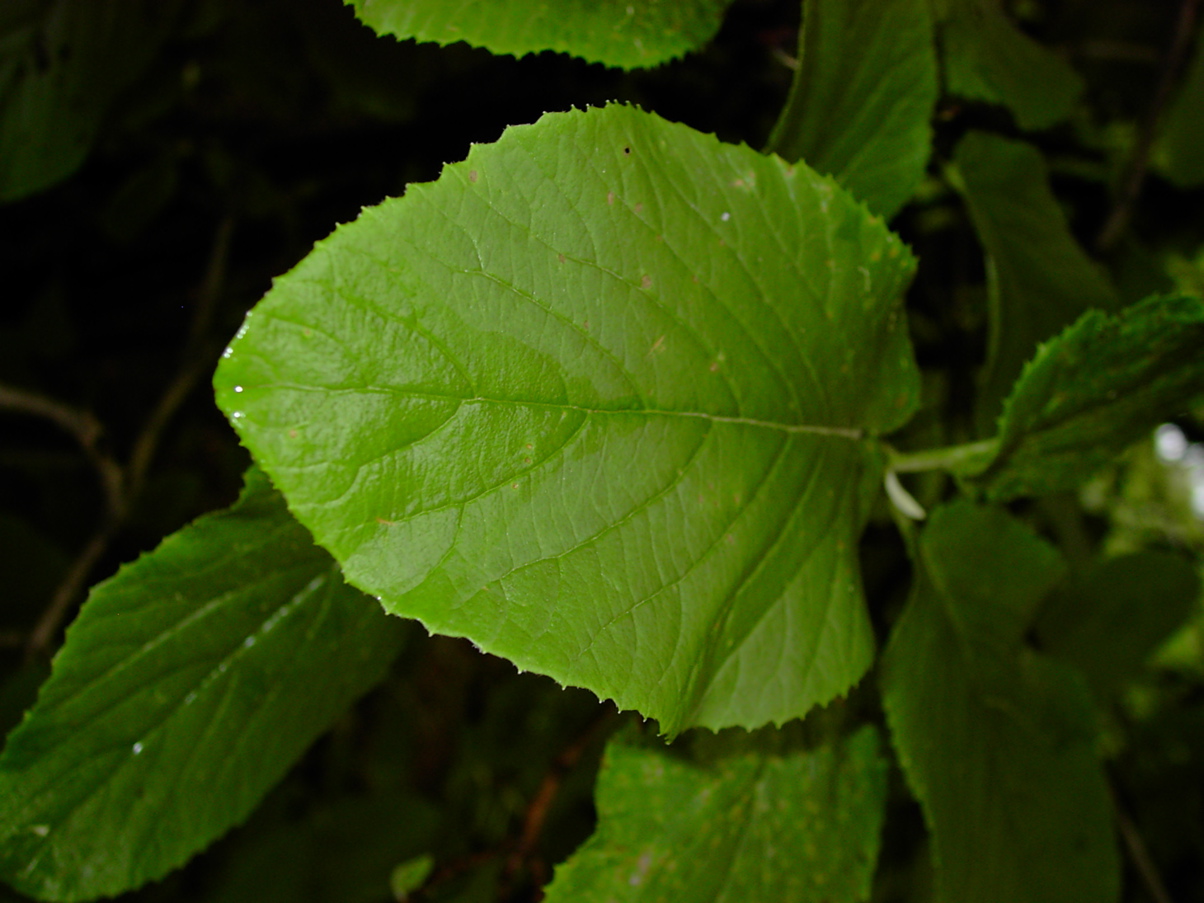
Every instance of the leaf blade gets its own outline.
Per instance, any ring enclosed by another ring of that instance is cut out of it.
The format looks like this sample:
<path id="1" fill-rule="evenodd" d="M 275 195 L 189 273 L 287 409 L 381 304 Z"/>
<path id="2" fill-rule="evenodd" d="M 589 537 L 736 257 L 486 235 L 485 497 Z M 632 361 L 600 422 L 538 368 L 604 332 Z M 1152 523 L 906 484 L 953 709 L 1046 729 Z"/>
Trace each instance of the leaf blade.
<path id="1" fill-rule="evenodd" d="M 621 737 L 609 745 L 596 789 L 600 823 L 594 836 L 558 869 L 547 891 L 548 901 L 679 900 L 683 903 L 757 903 L 786 900 L 802 903 L 850 903 L 868 898 L 885 811 L 886 763 L 880 754 L 877 730 L 866 726 L 848 738 L 808 750 L 752 750 L 695 763 Z"/>
<path id="2" fill-rule="evenodd" d="M 804 160 L 812 167 L 835 178 L 874 211 L 889 219 L 907 202 L 923 176 L 931 148 L 932 131 L 929 123 L 939 94 L 932 19 L 927 0 L 903 0 L 847 2 L 836 0 L 805 0 L 798 63 L 788 99 L 769 141 L 769 149 L 790 160 Z"/>
<path id="3" fill-rule="evenodd" d="M 302 520 L 343 565 L 347 577 L 399 612 L 567 683 L 584 686 L 661 720 L 664 729 L 787 720 L 847 689 L 868 666 L 872 645 L 853 549 L 881 475 L 882 457 L 870 435 L 905 421 L 916 402 L 917 376 L 897 304 L 913 264 L 900 243 L 827 179 L 623 106 L 551 115 L 448 168 L 441 179 L 371 211 L 326 241 L 257 308 L 217 374 L 218 401 Z M 773 659 L 742 646 L 756 632 Z"/>
<path id="4" fill-rule="evenodd" d="M 1095 746 L 1093 706 L 1085 685 L 1073 671 L 1024 647 L 1023 638 L 1042 598 L 1060 578 L 1062 566 L 1054 550 L 1000 510 L 959 502 L 935 511 L 920 539 L 922 569 L 910 602 L 895 627 L 883 658 L 882 691 L 891 735 L 905 773 L 933 834 L 938 901 L 976 900 L 985 903 L 1023 903 L 1115 900 L 1119 893 L 1119 870 L 1111 827 L 1111 804 Z"/>
<path id="5" fill-rule="evenodd" d="M 1075 488 L 1096 470 L 1163 421 L 1184 411 L 1194 399 L 1204 396 L 1204 365 L 1198 352 L 1204 340 L 1204 303 L 1193 296 L 1154 296 L 1113 315 L 1091 310 L 1045 345 L 1027 365 L 1004 405 L 996 455 L 969 475 L 968 483 L 982 488 L 996 501 Z"/>
<path id="6" fill-rule="evenodd" d="M 521 56 L 551 50 L 626 69 L 657 65 L 699 48 L 713 37 L 731 0 L 688 0 L 664 5 L 643 0 L 558 0 L 535 7 L 520 0 L 455 0 L 350 0 L 358 17 L 379 34 L 447 44 L 463 41 L 496 54 Z"/>
<path id="7" fill-rule="evenodd" d="M 342 584 L 331 561 L 290 517 L 264 477 L 252 471 L 244 495 L 232 509 L 202 518 L 96 588 L 74 625 L 33 710 L 10 736 L 0 760 L 0 870 L 13 886 L 44 899 L 76 900 L 117 893 L 161 876 L 243 819 L 306 746 L 356 697 L 379 679 L 397 651 L 399 625 L 389 623 L 374 603 Z M 171 832 L 159 830 L 167 812 L 175 819 Z"/>

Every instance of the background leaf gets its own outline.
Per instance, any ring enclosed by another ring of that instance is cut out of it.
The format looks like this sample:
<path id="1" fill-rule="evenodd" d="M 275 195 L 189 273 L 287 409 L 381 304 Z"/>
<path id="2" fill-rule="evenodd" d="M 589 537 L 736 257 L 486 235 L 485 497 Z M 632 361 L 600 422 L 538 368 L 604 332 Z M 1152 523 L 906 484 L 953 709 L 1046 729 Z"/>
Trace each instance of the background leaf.
<path id="1" fill-rule="evenodd" d="M 851 737 L 812 749 L 758 749 L 755 741 L 745 751 L 706 761 L 688 761 L 667 748 L 641 744 L 621 735 L 609 745 L 598 781 L 599 826 L 594 836 L 569 861 L 557 868 L 547 901 L 640 901 L 671 900 L 689 903 L 848 903 L 868 899 L 885 808 L 886 770 L 875 728 L 864 727 Z"/>
<path id="2" fill-rule="evenodd" d="M 1018 29 L 1007 17 L 999 0 L 933 0 L 937 18 L 947 92 L 965 98 L 1003 105 L 1011 111 L 1020 128 L 1026 130 L 1045 129 L 1068 117 L 1084 88 L 1083 80 L 1065 61 Z"/>
<path id="3" fill-rule="evenodd" d="M 313 740 L 358 696 L 381 678 L 399 648 L 401 624 L 380 613 L 379 606 L 343 583 L 336 566 L 293 519 L 261 473 L 250 471 L 244 496 L 230 510 L 202 518 L 95 588 L 69 634 L 33 710 L 9 738 L 0 761 L 0 874 L 16 888 L 44 899 L 78 900 L 116 893 L 166 874 L 242 819 Z"/>
<path id="4" fill-rule="evenodd" d="M 913 596 L 896 626 L 883 658 L 882 688 L 887 717 L 900 762 L 932 832 L 937 901 L 989 903 L 1106 903 L 1118 897 L 1119 877 L 1108 793 L 1094 746 L 1093 707 L 1085 686 L 1072 670 L 1028 649 L 1022 642 L 1038 604 L 1062 574 L 1058 553 L 1000 510 L 958 502 L 936 511 L 921 536 L 920 570 Z"/>
<path id="5" fill-rule="evenodd" d="M 1089 308 L 1115 309 L 1120 302 L 1100 268 L 1088 258 L 1069 231 L 1063 213 L 1049 188 L 1045 162 L 1034 146 L 972 131 L 959 144 L 954 155 L 954 180 L 961 192 L 988 260 L 991 327 L 987 361 L 980 388 L 979 425 L 984 433 L 991 433 L 1002 403 L 1024 364 L 1037 352 L 1038 343 L 1051 337 Z"/>
<path id="6" fill-rule="evenodd" d="M 1076 487 L 1097 469 L 1166 419 L 1185 411 L 1193 400 L 1204 396 L 1204 302 L 1192 296 L 1153 297 L 1112 316 L 1092 310 L 1042 348 L 1025 369 L 1006 403 L 1001 420 L 998 451 L 989 466 L 970 481 L 984 487 L 990 499 L 1000 500 Z"/>
<path id="7" fill-rule="evenodd" d="M 84 160 L 111 105 L 153 61 L 180 8 L 179 0 L 104 0 L 29 0 L 6 3 L 0 13 L 0 201 L 11 201 L 43 189 L 70 175 Z"/>
<path id="8" fill-rule="evenodd" d="M 1159 644 L 1186 620 L 1200 598 L 1201 582 L 1195 567 L 1181 556 L 1152 549 L 1102 560 L 1058 589 L 1044 605 L 1034 628 L 1043 649 L 1078 668 L 1104 699 L 1138 675 Z"/>
<path id="9" fill-rule="evenodd" d="M 791 160 L 802 160 L 815 169 L 831 175 L 871 209 L 889 219 L 907 202 L 924 174 L 931 147 L 932 132 L 929 124 L 938 94 L 934 33 L 927 0 L 805 0 L 799 44 L 799 61 L 789 97 L 769 142 L 769 149 Z"/>
<path id="10" fill-rule="evenodd" d="M 1152 159 L 1160 172 L 1175 185 L 1185 189 L 1204 185 L 1204 55 L 1201 51 L 1204 40 L 1204 28 L 1196 36 L 1195 47 L 1191 60 L 1175 98 L 1162 121 Z"/>
<path id="11" fill-rule="evenodd" d="M 898 302 L 913 266 L 903 245 L 829 179 L 627 107 L 547 115 L 537 125 L 509 129 L 496 145 L 478 147 L 436 181 L 371 210 L 324 242 L 257 307 L 217 373 L 218 401 L 300 518 L 343 565 L 350 581 L 440 633 L 467 636 L 487 650 L 655 717 L 669 733 L 693 724 L 757 726 L 798 716 L 847 689 L 868 667 L 873 645 L 861 595 L 855 543 L 881 476 L 881 457 L 866 436 L 902 424 L 915 404 L 916 373 Z"/>
<path id="12" fill-rule="evenodd" d="M 699 48 L 713 37 L 731 0 L 674 0 L 673 4 L 650 0 L 556 0 L 535 5 L 523 0 L 351 0 L 359 17 L 379 34 L 447 44 L 462 41 L 497 54 L 525 55 L 550 49 L 625 69 L 656 65 Z"/>

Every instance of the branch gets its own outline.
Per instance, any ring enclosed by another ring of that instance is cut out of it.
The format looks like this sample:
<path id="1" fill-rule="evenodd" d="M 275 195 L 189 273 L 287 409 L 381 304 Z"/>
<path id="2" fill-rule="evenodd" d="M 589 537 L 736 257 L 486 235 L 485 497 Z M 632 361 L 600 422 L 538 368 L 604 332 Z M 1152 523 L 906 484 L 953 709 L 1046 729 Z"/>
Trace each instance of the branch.
<path id="1" fill-rule="evenodd" d="M 137 435 L 126 467 L 97 451 L 96 442 L 102 432 L 99 422 L 90 414 L 44 398 L 0 387 L 0 407 L 8 401 L 10 407 L 49 418 L 73 434 L 96 466 L 104 486 L 107 506 L 100 525 L 75 559 L 25 642 L 27 659 L 44 653 L 51 645 L 70 609 L 83 593 L 88 577 L 125 521 L 142 488 L 168 422 L 191 393 L 212 362 L 206 351 L 207 335 L 225 278 L 234 221 L 228 216 L 217 227 L 204 279 L 200 286 L 180 367 Z"/>
<path id="2" fill-rule="evenodd" d="M 1181 0 L 1171 45 L 1166 55 L 1157 87 L 1132 149 L 1121 184 L 1121 189 L 1114 206 L 1096 239 L 1096 249 L 1101 252 L 1110 251 L 1124 234 L 1134 213 L 1148 170 L 1150 156 L 1158 125 L 1175 86 L 1194 33 L 1200 0 Z"/>

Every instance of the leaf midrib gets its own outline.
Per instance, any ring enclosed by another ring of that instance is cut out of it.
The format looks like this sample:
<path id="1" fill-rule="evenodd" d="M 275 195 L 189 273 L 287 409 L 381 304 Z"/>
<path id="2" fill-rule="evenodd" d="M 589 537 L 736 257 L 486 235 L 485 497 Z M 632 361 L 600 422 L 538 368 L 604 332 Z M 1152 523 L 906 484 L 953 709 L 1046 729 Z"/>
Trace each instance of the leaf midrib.
<path id="1" fill-rule="evenodd" d="M 642 408 L 598 408 L 564 402 L 544 402 L 516 399 L 493 398 L 482 396 L 467 397 L 453 394 L 385 387 L 370 387 L 333 388 L 326 386 L 311 386 L 289 383 L 264 383 L 254 388 L 264 390 L 285 389 L 291 391 L 320 393 L 326 395 L 349 394 L 377 394 L 453 402 L 463 405 L 476 404 L 493 404 L 501 406 L 517 406 L 595 415 L 624 415 L 677 417 L 701 419 L 711 422 L 756 427 L 791 434 L 809 434 L 845 438 L 855 442 L 868 439 L 866 431 L 860 428 L 803 424 L 789 424 L 738 416 L 713 414 L 708 412 Z"/>

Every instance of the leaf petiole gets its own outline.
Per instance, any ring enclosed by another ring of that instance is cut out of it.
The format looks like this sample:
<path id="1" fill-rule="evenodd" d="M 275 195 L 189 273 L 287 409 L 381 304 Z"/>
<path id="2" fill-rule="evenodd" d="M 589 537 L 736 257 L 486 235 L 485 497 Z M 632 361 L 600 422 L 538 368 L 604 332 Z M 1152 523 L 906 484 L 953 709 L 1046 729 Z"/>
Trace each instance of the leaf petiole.
<path id="1" fill-rule="evenodd" d="M 998 437 L 985 440 L 933 449 L 927 449 L 911 452 L 900 452 L 887 445 L 886 449 L 889 457 L 888 471 L 892 473 L 911 473 L 941 470 L 956 472 L 965 470 L 967 466 L 980 462 L 986 463 L 993 457 L 998 447 Z"/>

